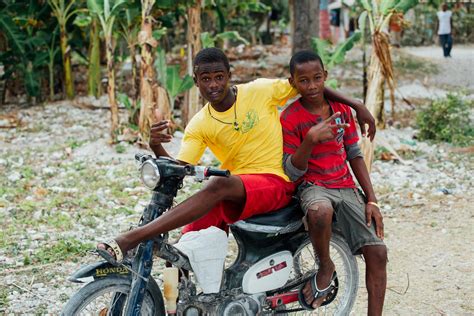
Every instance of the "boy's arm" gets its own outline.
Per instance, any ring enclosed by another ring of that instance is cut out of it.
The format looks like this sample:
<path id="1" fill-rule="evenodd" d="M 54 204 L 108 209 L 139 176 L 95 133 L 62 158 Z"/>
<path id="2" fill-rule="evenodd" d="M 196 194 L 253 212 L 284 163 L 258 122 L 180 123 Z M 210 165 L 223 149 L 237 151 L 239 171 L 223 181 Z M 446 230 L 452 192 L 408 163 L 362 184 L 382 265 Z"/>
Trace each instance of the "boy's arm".
<path id="1" fill-rule="evenodd" d="M 353 99 L 349 98 L 338 92 L 327 87 L 324 87 L 324 95 L 329 99 L 333 101 L 349 105 L 351 107 L 357 112 L 357 117 L 361 131 L 362 135 L 369 137 L 371 141 L 373 141 L 376 131 L 375 119 L 370 112 L 363 103 Z M 369 127 L 366 134 L 366 129 L 365 124 L 368 124 Z"/>
<path id="2" fill-rule="evenodd" d="M 319 143 L 328 141 L 334 139 L 337 135 L 337 129 L 342 128 L 346 128 L 350 125 L 346 123 L 342 124 L 333 124 L 334 120 L 342 114 L 339 112 L 337 112 L 325 120 L 310 128 L 310 129 L 305 136 L 301 144 L 297 149 L 295 153 L 291 157 L 291 162 L 294 167 L 300 170 L 306 170 L 308 166 L 308 161 L 311 155 L 314 146 Z"/>
<path id="3" fill-rule="evenodd" d="M 362 157 L 358 156 L 350 160 L 349 161 L 352 170 L 367 198 L 366 211 L 366 215 L 367 225 L 370 227 L 373 218 L 375 222 L 376 227 L 376 235 L 383 240 L 384 236 L 383 217 L 377 204 L 377 200 L 372 186 L 368 171 L 364 161 Z"/>

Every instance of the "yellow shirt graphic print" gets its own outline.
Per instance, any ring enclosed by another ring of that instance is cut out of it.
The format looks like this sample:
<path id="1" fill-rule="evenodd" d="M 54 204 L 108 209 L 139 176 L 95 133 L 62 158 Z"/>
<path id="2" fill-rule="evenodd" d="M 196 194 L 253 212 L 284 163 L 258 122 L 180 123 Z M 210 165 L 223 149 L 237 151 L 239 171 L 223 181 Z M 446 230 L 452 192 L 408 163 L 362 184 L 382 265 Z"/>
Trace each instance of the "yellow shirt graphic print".
<path id="1" fill-rule="evenodd" d="M 240 129 L 241 133 L 246 133 L 252 129 L 253 127 L 257 125 L 259 121 L 258 112 L 255 110 L 250 110 L 250 111 L 246 113 L 244 121 L 242 122 L 242 126 Z"/>
<path id="2" fill-rule="evenodd" d="M 186 128 L 181 148 L 177 159 L 193 164 L 197 163 L 201 157 L 206 147 L 210 148 L 218 160 L 222 163 L 221 167 L 229 170 L 234 174 L 257 174 L 268 173 L 280 176 L 288 180 L 282 168 L 283 145 L 281 125 L 279 119 L 278 106 L 285 103 L 287 99 L 295 96 L 296 92 L 289 84 L 287 80 L 279 79 L 259 79 L 246 84 L 238 85 L 237 100 L 233 107 L 224 112 L 216 112 L 208 103 L 192 119 Z M 229 122 L 233 123 L 235 119 L 240 127 L 237 131 L 232 124 L 226 124 L 221 122 Z"/>

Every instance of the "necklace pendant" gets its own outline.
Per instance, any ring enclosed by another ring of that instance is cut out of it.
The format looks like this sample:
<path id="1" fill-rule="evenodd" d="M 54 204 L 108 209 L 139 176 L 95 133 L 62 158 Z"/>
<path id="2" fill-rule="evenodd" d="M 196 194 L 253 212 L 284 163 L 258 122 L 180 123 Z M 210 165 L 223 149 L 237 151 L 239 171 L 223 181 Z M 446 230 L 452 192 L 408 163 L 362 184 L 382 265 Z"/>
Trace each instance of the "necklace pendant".
<path id="1" fill-rule="evenodd" d="M 238 122 L 234 121 L 233 126 L 234 124 L 234 130 L 239 131 L 240 128 Z"/>

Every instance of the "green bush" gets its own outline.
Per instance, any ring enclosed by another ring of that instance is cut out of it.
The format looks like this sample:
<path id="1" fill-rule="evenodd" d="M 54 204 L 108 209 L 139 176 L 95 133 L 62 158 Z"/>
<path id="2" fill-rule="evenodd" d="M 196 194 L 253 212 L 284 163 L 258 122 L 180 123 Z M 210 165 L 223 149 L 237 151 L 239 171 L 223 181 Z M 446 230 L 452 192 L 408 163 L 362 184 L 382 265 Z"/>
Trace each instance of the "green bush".
<path id="1" fill-rule="evenodd" d="M 455 145 L 467 146 L 474 144 L 474 130 L 473 123 L 470 117 L 472 115 L 474 102 L 466 100 L 460 94 L 448 94 L 446 98 L 433 101 L 429 107 L 420 111 L 417 116 L 416 120 L 420 131 L 418 137 L 423 140 L 426 139 L 449 142 Z"/>

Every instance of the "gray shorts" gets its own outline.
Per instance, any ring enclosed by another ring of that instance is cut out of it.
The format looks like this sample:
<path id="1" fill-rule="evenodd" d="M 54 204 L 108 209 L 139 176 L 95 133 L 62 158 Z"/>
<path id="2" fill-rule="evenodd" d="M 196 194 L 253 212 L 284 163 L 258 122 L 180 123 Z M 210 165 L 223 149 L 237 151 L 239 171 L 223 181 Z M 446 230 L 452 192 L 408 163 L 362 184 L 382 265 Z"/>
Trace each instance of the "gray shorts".
<path id="1" fill-rule="evenodd" d="M 369 245 L 385 245 L 383 241 L 376 235 L 374 220 L 369 228 L 366 223 L 365 206 L 365 197 L 360 190 L 351 188 L 335 189 L 329 189 L 308 183 L 303 183 L 298 190 L 298 195 L 302 209 L 305 215 L 304 221 L 307 228 L 306 215 L 311 205 L 321 202 L 331 204 L 334 210 L 333 221 L 333 228 L 341 232 L 354 255 L 361 253 L 361 247 Z"/>

